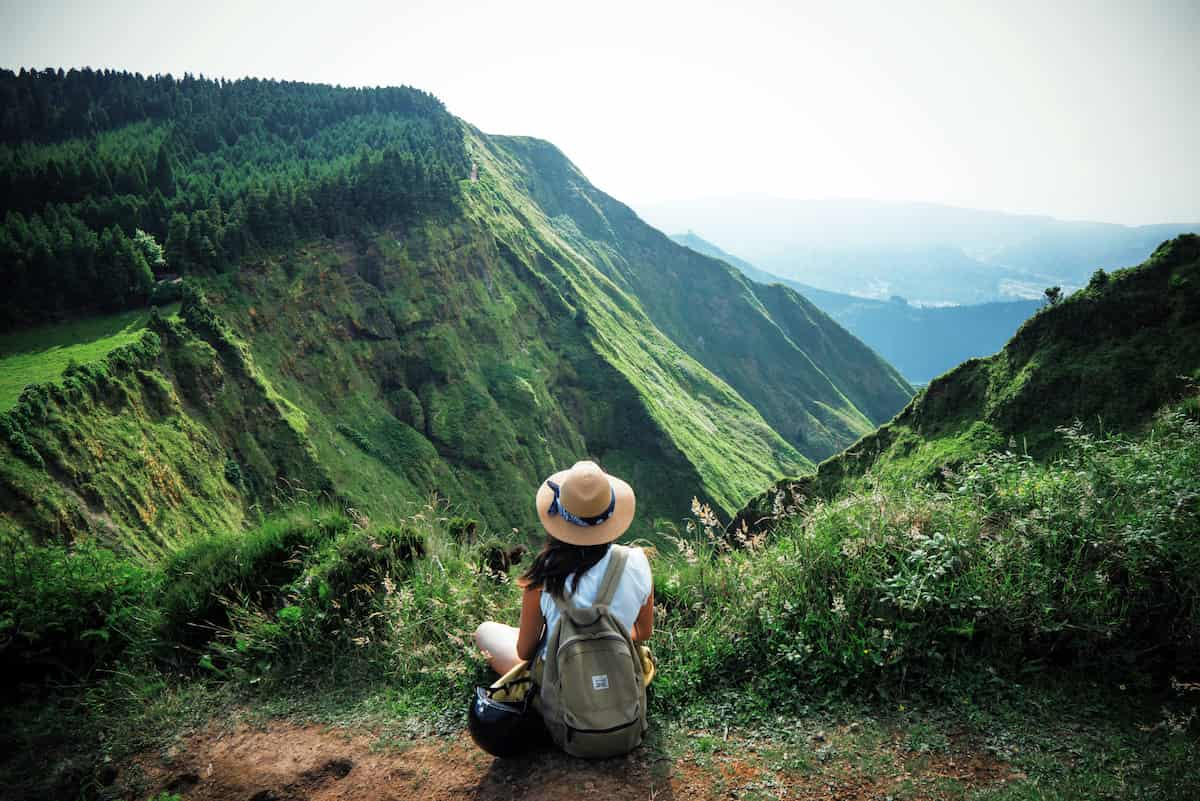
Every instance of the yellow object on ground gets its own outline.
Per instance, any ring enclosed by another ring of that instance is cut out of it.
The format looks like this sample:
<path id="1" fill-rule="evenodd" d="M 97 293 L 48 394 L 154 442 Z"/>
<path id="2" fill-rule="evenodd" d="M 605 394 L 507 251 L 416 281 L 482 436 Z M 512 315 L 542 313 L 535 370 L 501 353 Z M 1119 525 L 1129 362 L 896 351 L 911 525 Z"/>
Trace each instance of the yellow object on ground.
<path id="1" fill-rule="evenodd" d="M 530 660 L 520 662 L 489 686 L 492 691 L 491 696 L 496 701 L 512 703 L 523 701 L 533 686 L 533 677 L 530 671 Z M 644 681 L 648 687 L 657 672 L 650 647 L 640 644 L 638 648 L 643 668 Z"/>

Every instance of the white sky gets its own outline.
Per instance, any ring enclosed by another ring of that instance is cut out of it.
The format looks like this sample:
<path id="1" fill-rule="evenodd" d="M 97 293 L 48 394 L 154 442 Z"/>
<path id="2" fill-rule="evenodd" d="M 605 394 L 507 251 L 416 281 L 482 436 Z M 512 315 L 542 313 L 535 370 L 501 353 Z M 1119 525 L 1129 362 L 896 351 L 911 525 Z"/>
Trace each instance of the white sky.
<path id="1" fill-rule="evenodd" d="M 599 187 L 634 206 L 670 199 L 759 192 L 788 197 L 846 197 L 921 201 L 1132 224 L 1200 221 L 1200 2 L 876 2 L 568 2 L 327 2 L 315 4 L 214 0 L 210 2 L 0 2 L 0 64 L 7 67 L 84 66 L 233 77 L 249 75 L 356 85 L 408 84 L 433 92 L 455 113 L 488 132 L 528 134 L 554 141 Z"/>

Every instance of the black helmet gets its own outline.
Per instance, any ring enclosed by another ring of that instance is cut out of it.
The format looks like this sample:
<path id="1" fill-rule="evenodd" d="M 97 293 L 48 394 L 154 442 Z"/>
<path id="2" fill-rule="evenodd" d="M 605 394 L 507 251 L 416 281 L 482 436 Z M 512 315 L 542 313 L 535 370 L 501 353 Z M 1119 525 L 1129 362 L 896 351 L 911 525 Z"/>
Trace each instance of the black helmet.
<path id="1" fill-rule="evenodd" d="M 468 729 L 472 738 L 481 749 L 495 756 L 506 757 L 516 756 L 534 744 L 544 739 L 544 727 L 537 712 L 525 703 L 508 703 L 495 700 L 488 693 L 487 688 L 477 687 L 471 702 L 468 715 Z"/>

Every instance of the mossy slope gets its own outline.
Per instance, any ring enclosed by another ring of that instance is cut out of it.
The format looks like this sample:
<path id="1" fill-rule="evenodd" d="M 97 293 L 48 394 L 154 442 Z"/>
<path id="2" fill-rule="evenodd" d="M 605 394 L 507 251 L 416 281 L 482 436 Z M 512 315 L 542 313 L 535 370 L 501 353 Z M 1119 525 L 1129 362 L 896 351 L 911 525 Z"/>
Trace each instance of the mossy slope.
<path id="1" fill-rule="evenodd" d="M 630 296 L 661 332 L 749 401 L 771 425 L 808 458 L 818 459 L 831 455 L 894 415 L 912 397 L 912 389 L 897 371 L 814 306 L 788 288 L 760 288 L 729 265 L 686 248 L 643 222 L 630 208 L 595 188 L 557 148 L 545 141 L 522 137 L 489 137 L 492 146 L 504 151 L 506 166 L 522 192 L 538 204 L 556 234 Z"/>
<path id="2" fill-rule="evenodd" d="M 293 488 L 327 492 L 332 487 L 304 436 L 304 418 L 288 407 L 259 372 L 248 352 L 205 307 L 194 302 L 185 306 L 182 320 L 156 318 L 136 342 L 113 351 L 102 361 L 68 370 L 61 382 L 27 387 L 16 407 L 0 416 L 0 495 L 4 510 L 0 536 L 69 540 L 88 534 L 146 556 L 161 555 L 200 533 L 241 527 L 252 506 L 264 511 L 293 498 Z"/>

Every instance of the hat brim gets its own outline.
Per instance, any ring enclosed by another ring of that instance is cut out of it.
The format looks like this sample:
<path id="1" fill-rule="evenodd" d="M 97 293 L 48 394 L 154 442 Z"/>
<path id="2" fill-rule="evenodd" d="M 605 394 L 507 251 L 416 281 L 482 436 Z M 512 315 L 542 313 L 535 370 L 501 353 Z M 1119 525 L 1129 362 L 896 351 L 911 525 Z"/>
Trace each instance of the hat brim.
<path id="1" fill-rule="evenodd" d="M 615 498 L 614 510 L 611 517 L 599 525 L 587 527 L 573 524 L 556 515 L 552 517 L 547 514 L 554 494 L 547 482 L 561 483 L 570 470 L 563 470 L 554 474 L 541 484 L 535 498 L 537 514 L 543 526 L 552 537 L 568 544 L 584 546 L 608 543 L 617 539 L 629 528 L 635 514 L 636 502 L 634 492 L 628 483 L 614 476 L 605 474 L 611 484 Z"/>

